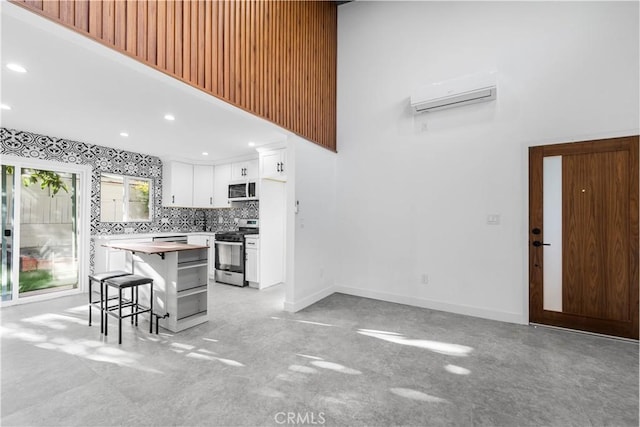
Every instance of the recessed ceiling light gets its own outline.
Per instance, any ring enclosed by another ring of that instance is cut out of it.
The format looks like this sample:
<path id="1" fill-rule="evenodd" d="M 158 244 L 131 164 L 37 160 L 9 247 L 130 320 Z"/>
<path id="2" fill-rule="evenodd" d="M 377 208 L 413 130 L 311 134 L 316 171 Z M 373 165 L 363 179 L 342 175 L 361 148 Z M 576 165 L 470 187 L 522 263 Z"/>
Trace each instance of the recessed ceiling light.
<path id="1" fill-rule="evenodd" d="M 208 152 L 202 152 L 202 155 L 207 156 L 208 154 Z"/>
<path id="2" fill-rule="evenodd" d="M 130 135 L 126 132 L 122 132 L 121 131 L 120 136 L 124 137 L 128 137 Z"/>
<path id="3" fill-rule="evenodd" d="M 170 121 L 174 121 L 175 119 L 175 117 L 174 116 L 170 114 L 166 114 L 164 117 L 164 119 Z"/>
<path id="4" fill-rule="evenodd" d="M 11 107 L 8 105 L 4 104 L 0 104 L 0 109 L 5 110 L 11 110 Z"/>
<path id="5" fill-rule="evenodd" d="M 249 142 L 248 145 L 249 147 L 253 147 L 255 146 L 255 142 Z"/>
<path id="6" fill-rule="evenodd" d="M 26 73 L 27 70 L 23 67 L 21 65 L 13 63 L 10 63 L 5 66 L 8 68 L 8 69 L 19 73 Z"/>

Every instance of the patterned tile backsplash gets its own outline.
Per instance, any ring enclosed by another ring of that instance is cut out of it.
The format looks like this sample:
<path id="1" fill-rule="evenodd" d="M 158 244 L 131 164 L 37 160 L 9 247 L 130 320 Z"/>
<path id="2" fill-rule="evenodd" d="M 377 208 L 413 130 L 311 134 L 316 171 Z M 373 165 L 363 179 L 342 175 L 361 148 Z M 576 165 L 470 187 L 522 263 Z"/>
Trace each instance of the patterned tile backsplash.
<path id="1" fill-rule="evenodd" d="M 162 162 L 160 157 L 41 135 L 25 131 L 4 128 L 0 128 L 0 154 L 78 164 L 92 165 L 91 200 L 91 235 L 108 235 L 125 233 L 125 229 L 133 229 L 134 234 L 169 232 L 186 232 L 207 231 L 226 231 L 238 229 L 234 219 L 258 218 L 259 201 L 235 202 L 233 207 L 222 209 L 175 208 L 162 206 Z M 135 176 L 153 179 L 153 218 L 151 222 L 128 222 L 106 223 L 100 221 L 100 175 L 105 172 Z"/>

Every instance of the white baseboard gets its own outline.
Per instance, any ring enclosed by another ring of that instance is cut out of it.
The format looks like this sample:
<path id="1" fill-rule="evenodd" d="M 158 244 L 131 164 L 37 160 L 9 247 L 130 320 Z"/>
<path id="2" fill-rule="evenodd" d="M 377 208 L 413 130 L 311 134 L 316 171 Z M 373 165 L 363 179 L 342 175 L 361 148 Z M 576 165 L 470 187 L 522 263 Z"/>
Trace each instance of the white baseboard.
<path id="1" fill-rule="evenodd" d="M 332 288 L 334 292 L 363 297 L 424 308 L 482 318 L 518 324 L 528 324 L 528 319 L 525 319 L 523 314 L 490 310 L 471 306 L 454 304 L 409 296 L 395 294 L 364 289 L 345 286 L 336 286 Z"/>
<path id="2" fill-rule="evenodd" d="M 275 282 L 268 285 L 265 284 L 261 282 L 257 285 L 257 288 L 261 290 L 264 289 L 277 285 L 283 284 L 283 282 Z M 252 283 L 254 282 L 249 282 Z"/>
<path id="3" fill-rule="evenodd" d="M 327 297 L 335 292 L 335 288 L 331 286 L 324 289 L 297 301 L 292 302 L 284 301 L 284 311 L 291 312 L 296 312 L 301 310 Z"/>

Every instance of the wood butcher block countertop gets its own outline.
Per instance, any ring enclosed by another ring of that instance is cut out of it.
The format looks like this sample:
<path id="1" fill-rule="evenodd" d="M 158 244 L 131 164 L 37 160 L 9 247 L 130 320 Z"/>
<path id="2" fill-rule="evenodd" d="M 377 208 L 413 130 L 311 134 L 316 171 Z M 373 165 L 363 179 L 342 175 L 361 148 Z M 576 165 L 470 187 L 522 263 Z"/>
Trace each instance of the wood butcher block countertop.
<path id="1" fill-rule="evenodd" d="M 111 248 L 143 253 L 148 254 L 158 254 L 197 249 L 205 249 L 209 247 L 207 246 L 170 242 L 123 242 L 113 243 L 102 245 Z"/>

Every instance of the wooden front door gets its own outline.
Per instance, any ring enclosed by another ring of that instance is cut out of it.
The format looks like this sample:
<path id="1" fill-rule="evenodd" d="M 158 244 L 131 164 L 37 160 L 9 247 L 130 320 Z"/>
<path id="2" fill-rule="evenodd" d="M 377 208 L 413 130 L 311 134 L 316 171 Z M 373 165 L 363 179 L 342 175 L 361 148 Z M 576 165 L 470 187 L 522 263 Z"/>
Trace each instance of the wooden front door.
<path id="1" fill-rule="evenodd" d="M 530 203 L 529 222 L 530 322 L 638 339 L 639 237 L 639 181 L 638 136 L 534 147 L 529 148 L 529 181 Z"/>

